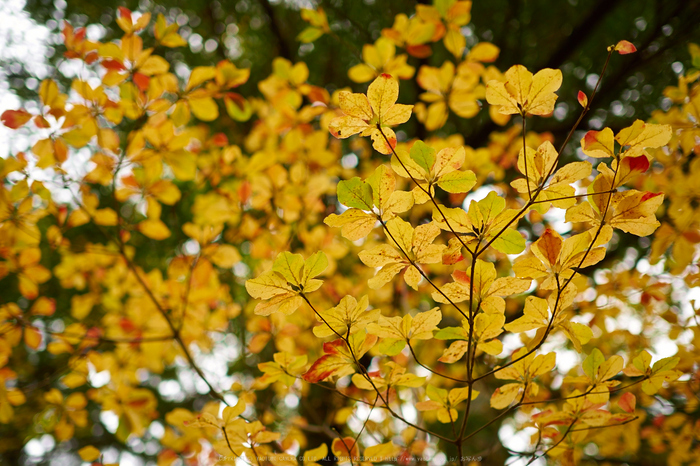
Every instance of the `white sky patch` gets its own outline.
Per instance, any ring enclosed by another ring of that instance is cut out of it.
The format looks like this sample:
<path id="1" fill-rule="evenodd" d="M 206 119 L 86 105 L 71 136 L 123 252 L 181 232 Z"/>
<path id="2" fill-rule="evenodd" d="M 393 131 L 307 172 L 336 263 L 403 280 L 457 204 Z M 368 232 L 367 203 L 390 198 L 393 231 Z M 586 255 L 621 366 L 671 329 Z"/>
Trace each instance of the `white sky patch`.
<path id="1" fill-rule="evenodd" d="M 545 219 L 550 225 L 554 230 L 563 235 L 571 231 L 571 223 L 565 222 L 565 217 L 566 211 L 562 209 L 554 208 L 550 208 L 548 212 L 544 216 Z"/>
<path id="2" fill-rule="evenodd" d="M 22 63 L 29 72 L 41 79 L 45 78 L 48 74 L 49 69 L 46 62 L 46 57 L 53 53 L 50 43 L 52 34 L 48 27 L 38 24 L 32 20 L 28 12 L 24 11 L 25 0 L 1 0 L 0 6 L 0 61 L 16 61 Z M 20 108 L 20 99 L 10 89 L 8 74 L 20 71 L 19 63 L 15 63 L 6 69 L 0 69 L 0 114 L 6 110 Z M 4 158 L 18 150 L 26 150 L 28 143 L 26 137 L 0 124 L 0 157 Z"/>
<path id="3" fill-rule="evenodd" d="M 499 196 L 503 196 L 504 193 L 498 188 L 492 185 L 484 185 L 467 195 L 463 202 L 462 207 L 468 211 L 470 204 L 472 200 L 477 201 L 477 202 L 485 198 L 491 191 L 495 191 Z"/>
<path id="4" fill-rule="evenodd" d="M 515 422 L 511 419 L 507 419 L 503 424 L 499 431 L 499 437 L 504 446 L 512 450 L 520 452 L 527 452 L 530 445 L 530 439 L 532 434 L 538 432 L 533 428 L 527 428 L 517 431 L 515 427 Z M 513 466 L 523 466 L 527 464 L 531 457 L 520 457 L 512 456 L 506 464 Z M 539 460 L 529 464 L 536 465 L 545 465 L 543 461 Z"/>

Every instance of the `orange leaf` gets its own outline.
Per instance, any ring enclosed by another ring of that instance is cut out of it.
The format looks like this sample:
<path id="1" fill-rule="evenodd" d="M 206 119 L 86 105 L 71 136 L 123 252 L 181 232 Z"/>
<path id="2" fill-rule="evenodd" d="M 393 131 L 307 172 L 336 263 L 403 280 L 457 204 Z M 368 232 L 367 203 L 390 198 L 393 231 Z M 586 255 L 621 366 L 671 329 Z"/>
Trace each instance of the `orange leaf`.
<path id="1" fill-rule="evenodd" d="M 54 314 L 56 308 L 56 304 L 54 299 L 49 298 L 41 296 L 37 299 L 31 307 L 30 312 L 32 315 L 36 315 L 49 316 Z"/>
<path id="2" fill-rule="evenodd" d="M 618 402 L 618 406 L 626 412 L 631 413 L 635 412 L 636 402 L 636 398 L 634 394 L 629 392 L 622 395 Z"/>
<path id="3" fill-rule="evenodd" d="M 7 110 L 0 115 L 0 119 L 4 125 L 12 129 L 16 129 L 22 126 L 29 121 L 33 117 L 30 113 L 22 109 L 18 110 Z"/>
<path id="4" fill-rule="evenodd" d="M 630 42 L 626 40 L 621 40 L 615 45 L 614 50 L 621 54 L 621 55 L 635 53 L 637 50 L 635 46 Z"/>
<path id="5" fill-rule="evenodd" d="M 332 446 L 332 451 L 334 455 L 338 457 L 340 462 L 351 460 L 353 463 L 359 459 L 359 448 L 352 437 L 346 437 L 341 439 L 339 438 L 334 439 Z"/>

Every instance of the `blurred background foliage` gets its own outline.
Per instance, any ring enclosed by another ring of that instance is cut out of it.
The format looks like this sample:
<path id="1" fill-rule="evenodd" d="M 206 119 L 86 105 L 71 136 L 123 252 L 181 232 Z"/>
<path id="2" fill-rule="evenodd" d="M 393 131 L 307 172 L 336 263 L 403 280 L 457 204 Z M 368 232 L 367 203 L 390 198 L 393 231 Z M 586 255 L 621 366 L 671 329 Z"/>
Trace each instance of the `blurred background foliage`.
<path id="1" fill-rule="evenodd" d="M 473 2 L 471 23 L 463 28 L 469 46 L 481 41 L 492 42 L 502 50 L 495 65 L 502 70 L 518 62 L 530 69 L 561 68 L 565 78 L 553 119 L 537 119 L 533 131 L 551 131 L 557 139 L 564 137 L 578 115 L 576 97 L 578 89 L 590 94 L 605 59 L 605 47 L 622 39 L 631 40 L 640 51 L 629 59 L 613 61 L 586 123 L 592 130 L 608 126 L 616 131 L 632 119 L 647 119 L 654 109 L 671 105 L 662 95 L 665 86 L 675 84 L 678 75 L 692 65 L 685 44 L 700 41 L 700 2 L 679 0 L 636 1 L 632 0 L 576 0 L 480 1 Z M 254 0 L 180 0 L 140 1 L 102 0 L 98 2 L 83 0 L 28 0 L 25 7 L 34 21 L 45 26 L 58 36 L 63 19 L 77 27 L 91 25 L 87 35 L 107 42 L 121 35 L 115 19 L 118 6 L 164 14 L 169 21 L 177 22 L 190 47 L 166 51 L 165 58 L 177 67 L 207 65 L 228 57 L 239 67 L 251 67 L 251 78 L 240 90 L 243 95 L 257 94 L 256 84 L 270 74 L 272 58 L 280 55 L 294 62 L 302 60 L 308 64 L 311 84 L 335 83 L 338 87 L 350 86 L 357 91 L 363 90 L 367 84 L 354 84 L 347 76 L 347 69 L 361 61 L 361 46 L 379 39 L 383 28 L 391 27 L 395 14 L 415 12 L 415 3 L 403 0 L 322 0 L 318 2 Z M 457 131 L 464 135 L 466 144 L 473 147 L 483 146 L 497 126 L 488 118 L 487 112 L 481 112 L 477 118 L 464 119 L 452 114 L 441 132 L 447 134 Z M 323 36 L 311 44 L 302 44 L 295 39 L 307 24 L 300 17 L 299 8 L 319 6 L 326 11 L 333 34 Z M 26 85 L 38 82 L 21 62 L 6 62 L 2 63 L 13 91 L 23 98 L 32 98 L 36 91 Z M 451 56 L 440 42 L 433 47 L 434 53 L 424 60 L 409 56 L 409 64 L 438 66 Z M 421 91 L 413 80 L 405 84 L 400 93 L 406 102 L 415 101 Z M 48 60 L 50 70 L 61 71 L 63 46 L 58 44 Z M 221 119 L 217 123 L 224 128 L 229 122 Z"/>
<path id="2" fill-rule="evenodd" d="M 310 70 L 309 82 L 333 90 L 327 83 L 364 92 L 367 84 L 355 84 L 347 77 L 347 69 L 361 62 L 361 47 L 378 39 L 383 28 L 391 27 L 395 14 L 415 12 L 415 2 L 403 0 L 322 0 L 318 2 L 254 0 L 126 0 L 28 0 L 24 8 L 34 22 L 50 31 L 48 54 L 31 60 L 45 60 L 49 76 L 41 75 L 22 56 L 2 56 L 0 78 L 20 100 L 35 100 L 39 81 L 50 76 L 67 89 L 75 71 L 66 67 L 60 33 L 64 19 L 75 27 L 88 26 L 88 37 L 106 42 L 122 36 L 116 22 L 118 6 L 125 6 L 131 10 L 164 14 L 169 22 L 176 22 L 189 47 L 160 51 L 184 80 L 193 66 L 210 65 L 228 57 L 240 68 L 251 68 L 250 80 L 238 90 L 244 96 L 260 95 L 256 85 L 270 74 L 272 59 L 278 55 L 293 61 L 305 60 Z M 676 84 L 678 76 L 692 66 L 686 44 L 700 41 L 700 2 L 692 0 L 526 0 L 474 0 L 471 21 L 463 30 L 469 46 L 486 40 L 500 47 L 500 55 L 495 64 L 501 71 L 518 62 L 534 71 L 545 67 L 560 68 L 565 76 L 553 118 L 534 120 L 532 130 L 551 133 L 561 143 L 578 115 L 577 90 L 590 94 L 606 57 L 606 47 L 623 39 L 632 41 L 640 52 L 622 60 L 614 60 L 582 129 L 599 129 L 607 125 L 616 132 L 635 119 L 648 119 L 654 109 L 670 107 L 671 101 L 662 95 L 666 86 Z M 484 111 L 473 119 L 462 119 L 451 113 L 447 123 L 436 135 L 462 133 L 466 145 L 477 147 L 486 145 L 492 132 L 499 129 Z M 311 44 L 301 44 L 295 37 L 308 25 L 301 19 L 299 9 L 319 6 L 326 11 L 333 34 L 326 34 Z M 99 448 L 110 445 L 150 460 L 157 454 L 157 444 L 139 439 L 122 446 L 118 440 L 120 433 L 109 433 L 96 423 L 92 443 Z M 136 247 L 141 263 L 155 262 L 183 240 L 181 232 L 154 248 L 152 241 Z M 35 389 L 47 384 L 62 374 L 53 361 L 40 361 L 30 354 L 28 370 L 38 374 Z M 224 114 L 212 124 L 212 132 L 224 131 L 232 143 L 241 141 L 250 127 L 236 123 Z M 421 59 L 409 56 L 409 64 L 417 68 L 422 65 L 438 66 L 452 57 L 441 42 L 434 44 L 432 56 Z M 416 102 L 421 91 L 414 80 L 401 83 L 401 102 Z M 181 401 L 171 394 L 164 397 L 161 389 L 158 407 L 165 414 Z M 171 213 L 182 223 L 191 216 L 191 206 L 178 202 Z M 414 118 L 403 129 L 422 139 L 429 134 Z M 100 236 L 87 225 L 74 231 L 72 240 Z M 11 464 L 28 459 L 20 450 L 10 450 L 4 458 Z M 49 436 L 44 436 L 41 445 L 33 443 L 33 448 L 53 449 Z M 5 443 L 19 441 L 13 433 L 0 431 Z M 6 43 L 21 47 L 22 36 L 5 38 Z M 5 302 L 21 299 L 12 283 L 13 295 L 2 296 Z M 160 375 L 162 380 L 175 379 L 174 368 Z M 68 291 L 56 287 L 50 294 L 59 298 Z M 208 398 L 203 396 L 191 404 L 197 410 Z M 234 294 L 243 295 L 242 286 L 231 286 Z M 228 373 L 246 369 L 232 365 Z M 622 255 L 626 248 L 617 248 Z M 243 330 L 240 337 L 245 345 Z"/>

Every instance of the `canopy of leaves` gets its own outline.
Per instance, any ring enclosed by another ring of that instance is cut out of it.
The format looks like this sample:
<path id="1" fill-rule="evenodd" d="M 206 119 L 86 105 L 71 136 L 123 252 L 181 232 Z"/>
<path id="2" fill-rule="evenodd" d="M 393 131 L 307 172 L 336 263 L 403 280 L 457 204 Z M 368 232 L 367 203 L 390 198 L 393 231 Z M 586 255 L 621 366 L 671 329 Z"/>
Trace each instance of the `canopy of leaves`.
<path id="1" fill-rule="evenodd" d="M 118 463 L 134 457 L 159 464 L 422 464 L 481 456 L 488 465 L 547 458 L 563 464 L 615 462 L 694 463 L 700 456 L 697 439 L 698 323 L 699 250 L 700 40 L 693 2 L 581 1 L 577 2 L 436 0 L 432 3 L 323 1 L 303 9 L 293 2 L 233 0 L 149 3 L 28 1 L 25 9 L 57 38 L 46 76 L 32 76 L 22 62 L 9 59 L 1 73 L 23 104 L 1 109 L 0 120 L 12 137 L 0 169 L 0 463 Z M 533 434 L 515 450 L 503 433 Z"/>

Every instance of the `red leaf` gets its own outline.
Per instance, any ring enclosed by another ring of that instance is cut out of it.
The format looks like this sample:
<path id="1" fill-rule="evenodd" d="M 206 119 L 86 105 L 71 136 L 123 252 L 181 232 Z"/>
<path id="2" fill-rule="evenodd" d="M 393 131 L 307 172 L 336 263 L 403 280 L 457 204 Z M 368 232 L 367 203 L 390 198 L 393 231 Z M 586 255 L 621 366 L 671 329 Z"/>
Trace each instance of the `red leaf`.
<path id="1" fill-rule="evenodd" d="M 623 160 L 629 164 L 630 170 L 639 171 L 643 173 L 647 171 L 650 165 L 649 161 L 646 156 L 642 155 L 637 157 L 628 157 Z"/>
<path id="2" fill-rule="evenodd" d="M 141 73 L 136 72 L 133 76 L 133 81 L 136 85 L 141 91 L 145 91 L 148 87 L 148 86 L 150 79 L 149 77 Z"/>
<path id="3" fill-rule="evenodd" d="M 85 55 L 84 60 L 86 64 L 91 64 L 95 62 L 99 59 L 99 54 L 95 51 L 91 52 L 90 52 Z"/>
<path id="4" fill-rule="evenodd" d="M 216 133 L 212 138 L 211 140 L 213 144 L 219 147 L 223 147 L 227 145 L 228 145 L 228 140 L 226 135 L 222 133 Z"/>
<path id="5" fill-rule="evenodd" d="M 6 110 L 0 117 L 0 119 L 4 125 L 12 129 L 16 129 L 22 126 L 29 121 L 33 117 L 30 113 L 22 109 L 18 110 Z"/>
<path id="6" fill-rule="evenodd" d="M 626 40 L 622 40 L 616 44 L 615 49 L 621 55 L 633 53 L 637 51 L 636 47 L 630 42 Z"/>
<path id="7" fill-rule="evenodd" d="M 99 342 L 99 340 L 102 335 L 102 329 L 98 327 L 91 327 L 86 333 L 86 344 L 89 346 L 96 346 Z"/>
<path id="8" fill-rule="evenodd" d="M 585 108 L 588 104 L 588 98 L 586 94 L 582 91 L 579 91 L 578 94 L 577 98 L 580 105 Z"/>
<path id="9" fill-rule="evenodd" d="M 102 66 L 107 69 L 109 70 L 122 71 L 126 69 L 126 68 L 123 63 L 117 60 L 111 59 L 107 59 L 102 61 Z"/>
<path id="10" fill-rule="evenodd" d="M 132 332 L 137 328 L 131 320 L 125 317 L 123 317 L 119 322 L 119 327 L 120 325 L 121 329 L 128 333 Z"/>
<path id="11" fill-rule="evenodd" d="M 81 42 L 85 39 L 86 33 L 86 28 L 79 28 L 75 30 L 74 39 L 77 42 Z"/>

